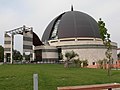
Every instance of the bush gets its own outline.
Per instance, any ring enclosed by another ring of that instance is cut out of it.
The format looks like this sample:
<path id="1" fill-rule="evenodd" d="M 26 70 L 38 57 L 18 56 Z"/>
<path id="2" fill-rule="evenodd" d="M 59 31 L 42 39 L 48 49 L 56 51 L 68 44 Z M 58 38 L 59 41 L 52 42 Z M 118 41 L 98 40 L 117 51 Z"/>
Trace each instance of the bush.
<path id="1" fill-rule="evenodd" d="M 81 62 L 79 58 L 77 59 L 73 59 L 73 63 L 75 64 L 75 67 L 81 67 L 82 60 Z"/>

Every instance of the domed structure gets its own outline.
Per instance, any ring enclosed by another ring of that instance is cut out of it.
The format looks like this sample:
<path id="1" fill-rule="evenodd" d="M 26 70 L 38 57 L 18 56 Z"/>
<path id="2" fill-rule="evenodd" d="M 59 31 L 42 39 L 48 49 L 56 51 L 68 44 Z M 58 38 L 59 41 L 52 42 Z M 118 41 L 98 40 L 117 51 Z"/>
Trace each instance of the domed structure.
<path id="1" fill-rule="evenodd" d="M 91 66 L 93 67 L 97 66 L 98 61 L 106 58 L 105 54 L 106 50 L 106 48 L 103 44 L 103 42 L 100 36 L 98 24 L 97 23 L 92 17 L 85 13 L 77 11 L 73 11 L 73 9 L 70 10 L 72 11 L 65 12 L 61 14 L 57 17 L 53 19 L 47 27 L 42 37 L 42 42 L 44 43 L 44 47 L 42 46 L 35 47 L 35 51 L 39 53 L 42 52 L 42 60 L 46 62 L 57 61 L 55 60 L 59 61 L 61 59 L 60 56 L 63 55 L 63 60 L 66 60 L 65 55 L 66 52 L 72 51 L 76 52 L 79 56 L 79 59 L 83 61 L 83 60 L 87 60 L 88 62 L 88 66 L 91 67 Z M 112 58 L 115 60 L 117 60 L 117 44 L 113 42 L 111 42 L 112 48 Z M 39 60 L 39 57 L 38 58 Z"/>
<path id="2" fill-rule="evenodd" d="M 70 38 L 83 37 L 87 37 L 100 38 L 100 36 L 97 22 L 90 16 L 89 15 L 82 12 L 76 11 L 70 11 L 63 13 L 51 21 L 47 28 L 46 29 L 43 35 L 42 40 L 44 42 L 50 40 L 65 38 Z"/>

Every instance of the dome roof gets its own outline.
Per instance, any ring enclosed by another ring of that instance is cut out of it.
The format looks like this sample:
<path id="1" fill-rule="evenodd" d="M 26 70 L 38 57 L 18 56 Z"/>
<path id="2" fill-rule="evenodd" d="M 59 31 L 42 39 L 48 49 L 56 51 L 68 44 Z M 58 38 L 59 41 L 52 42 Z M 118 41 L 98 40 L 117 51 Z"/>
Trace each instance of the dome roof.
<path id="1" fill-rule="evenodd" d="M 47 28 L 46 29 L 43 35 L 42 40 L 43 42 L 54 39 L 69 38 L 83 37 L 92 38 L 100 38 L 99 29 L 97 22 L 90 16 L 89 15 L 82 12 L 76 11 L 69 11 L 64 13 L 63 13 L 51 21 Z"/>

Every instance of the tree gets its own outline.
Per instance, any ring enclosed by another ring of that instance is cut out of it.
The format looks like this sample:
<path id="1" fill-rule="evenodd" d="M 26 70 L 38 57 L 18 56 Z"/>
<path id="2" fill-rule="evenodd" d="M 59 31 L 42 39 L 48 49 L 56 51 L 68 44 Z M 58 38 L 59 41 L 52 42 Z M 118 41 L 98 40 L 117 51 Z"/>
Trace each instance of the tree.
<path id="1" fill-rule="evenodd" d="M 4 58 L 4 49 L 0 44 L 0 62 L 3 62 Z"/>
<path id="2" fill-rule="evenodd" d="M 105 28 L 105 24 L 101 19 L 101 17 L 98 22 L 99 29 L 101 37 L 102 41 L 103 39 L 103 44 L 104 44 L 107 50 L 106 50 L 105 54 L 108 59 L 108 75 L 110 76 L 111 63 L 112 57 L 112 51 L 111 53 L 112 49 L 110 37 L 110 34 L 106 31 L 109 31 Z"/>
<path id="3" fill-rule="evenodd" d="M 69 62 L 74 58 L 79 55 L 73 51 L 70 51 L 65 53 L 65 57 L 67 58 L 65 61 L 64 67 L 68 67 L 69 66 Z"/>
<path id="4" fill-rule="evenodd" d="M 26 61 L 30 61 L 30 54 L 26 55 L 25 54 L 25 59 Z"/>
<path id="5" fill-rule="evenodd" d="M 20 52 L 16 50 L 13 50 L 13 60 L 22 60 L 22 56 Z"/>

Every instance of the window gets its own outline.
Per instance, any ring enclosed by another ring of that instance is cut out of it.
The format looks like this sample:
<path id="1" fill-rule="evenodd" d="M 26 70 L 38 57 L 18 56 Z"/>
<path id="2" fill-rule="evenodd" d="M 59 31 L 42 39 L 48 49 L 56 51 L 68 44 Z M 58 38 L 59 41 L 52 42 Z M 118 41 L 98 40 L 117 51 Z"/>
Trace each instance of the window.
<path id="1" fill-rule="evenodd" d="M 95 62 L 93 62 L 93 65 L 95 65 Z"/>
<path id="2" fill-rule="evenodd" d="M 4 51 L 11 51 L 11 48 L 4 48 Z"/>
<path id="3" fill-rule="evenodd" d="M 4 44 L 11 44 L 11 41 L 5 41 Z"/>
<path id="4" fill-rule="evenodd" d="M 28 37 L 23 37 L 23 40 L 26 41 L 31 41 L 32 43 L 33 39 L 34 38 Z"/>

